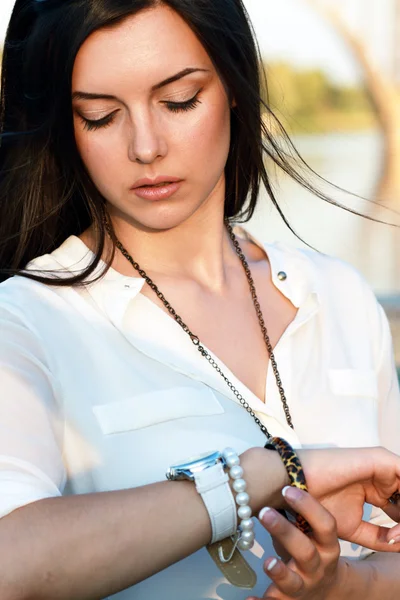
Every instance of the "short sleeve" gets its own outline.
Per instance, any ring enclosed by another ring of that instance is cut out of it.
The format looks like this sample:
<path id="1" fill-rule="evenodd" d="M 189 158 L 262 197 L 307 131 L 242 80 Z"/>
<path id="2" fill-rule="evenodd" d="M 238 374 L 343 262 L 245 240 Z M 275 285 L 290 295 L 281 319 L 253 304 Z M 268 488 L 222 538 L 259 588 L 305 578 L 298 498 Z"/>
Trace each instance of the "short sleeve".
<path id="1" fill-rule="evenodd" d="M 44 353 L 37 335 L 26 325 L 22 316 L 12 307 L 0 305 L 0 517 L 5 516 L 17 508 L 38 500 L 61 495 L 65 484 L 65 472 L 62 459 L 63 420 L 56 400 L 55 383 L 46 363 Z"/>

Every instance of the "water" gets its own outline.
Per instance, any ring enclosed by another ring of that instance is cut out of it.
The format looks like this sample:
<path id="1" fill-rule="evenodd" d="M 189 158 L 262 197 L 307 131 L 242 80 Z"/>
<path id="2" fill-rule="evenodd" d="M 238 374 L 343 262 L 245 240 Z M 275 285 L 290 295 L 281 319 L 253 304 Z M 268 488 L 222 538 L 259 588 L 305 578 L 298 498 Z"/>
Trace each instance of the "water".
<path id="1" fill-rule="evenodd" d="M 400 291 L 400 201 L 397 214 L 343 194 L 325 186 L 325 190 L 346 205 L 377 218 L 399 224 L 399 229 L 368 221 L 324 202 L 313 196 L 285 176 L 279 179 L 277 193 L 280 204 L 294 229 L 311 245 L 321 251 L 348 261 L 361 271 L 380 298 L 392 300 Z M 294 138 L 295 145 L 311 167 L 331 182 L 360 195 L 371 198 L 382 168 L 382 140 L 378 132 L 300 136 Z M 264 192 L 260 200 L 259 206 L 248 227 L 257 237 L 269 241 L 280 240 L 302 245 L 286 227 Z"/>

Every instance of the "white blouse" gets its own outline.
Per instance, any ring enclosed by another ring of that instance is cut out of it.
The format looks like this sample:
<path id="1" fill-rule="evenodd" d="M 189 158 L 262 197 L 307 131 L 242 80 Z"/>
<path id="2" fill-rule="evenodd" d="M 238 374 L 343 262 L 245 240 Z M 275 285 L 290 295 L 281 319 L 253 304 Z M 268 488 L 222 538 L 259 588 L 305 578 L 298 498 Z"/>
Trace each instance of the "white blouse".
<path id="1" fill-rule="evenodd" d="M 197 453 L 231 446 L 240 453 L 253 446 L 264 446 L 265 438 L 253 420 L 242 408 L 223 380 L 198 352 L 186 334 L 172 318 L 141 293 L 143 279 L 123 276 L 111 268 L 102 280 L 85 288 L 51 287 L 16 276 L 0 286 L 0 517 L 8 514 L 16 508 L 47 497 L 124 489 L 164 480 L 167 466 Z M 321 254 L 277 244 L 265 244 L 275 286 L 300 310 L 278 343 L 275 352 L 296 431 L 287 426 L 273 372 L 268 367 L 265 405 L 219 361 L 224 371 L 272 434 L 284 437 L 296 447 L 353 447 L 383 445 L 400 455 L 400 400 L 389 329 L 385 314 L 361 276 L 349 265 Z M 120 600 L 178 600 L 241 600 L 247 593 L 228 584 L 204 549 L 133 587 L 114 596 Z M 94 257 L 79 238 L 72 236 L 55 251 L 32 262 L 29 268 L 56 272 L 81 270 Z M 270 581 L 262 570 L 263 559 L 274 554 L 269 536 L 256 520 L 257 544 L 245 557 L 258 574 L 258 584 L 250 593 L 261 596 Z M 366 518 L 388 524 L 390 520 L 380 511 L 366 506 Z M 367 551 L 343 542 L 343 554 L 354 558 L 364 555 Z M 276 274 L 286 272 L 287 278 L 281 281 Z"/>

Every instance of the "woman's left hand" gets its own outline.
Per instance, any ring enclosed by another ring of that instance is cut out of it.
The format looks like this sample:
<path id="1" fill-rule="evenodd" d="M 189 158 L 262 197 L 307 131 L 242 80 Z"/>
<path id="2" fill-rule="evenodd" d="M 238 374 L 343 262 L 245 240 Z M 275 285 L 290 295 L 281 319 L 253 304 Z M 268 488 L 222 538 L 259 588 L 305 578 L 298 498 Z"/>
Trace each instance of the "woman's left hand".
<path id="1" fill-rule="evenodd" d="M 276 511 L 272 509 L 262 511 L 262 524 L 291 558 L 287 564 L 276 558 L 270 558 L 265 561 L 264 569 L 273 582 L 266 591 L 263 598 L 270 600 L 327 600 L 331 598 L 340 599 L 340 591 L 345 584 L 348 566 L 345 562 L 340 559 L 340 548 L 337 536 L 335 519 L 321 504 L 307 493 L 292 487 L 285 489 L 285 499 L 290 508 L 304 516 L 311 526 L 313 531 L 312 536 L 308 537 Z M 259 600 L 253 598 L 247 600 Z"/>

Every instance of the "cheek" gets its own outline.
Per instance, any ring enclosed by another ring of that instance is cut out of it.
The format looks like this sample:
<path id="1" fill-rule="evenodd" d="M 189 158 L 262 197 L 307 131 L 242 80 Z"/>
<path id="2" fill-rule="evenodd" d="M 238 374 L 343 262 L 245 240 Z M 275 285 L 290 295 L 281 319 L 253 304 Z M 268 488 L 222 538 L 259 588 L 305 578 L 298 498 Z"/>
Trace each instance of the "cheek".
<path id="1" fill-rule="evenodd" d="M 85 165 L 89 172 L 95 171 L 103 164 L 105 160 L 105 156 L 104 149 L 102 149 L 101 145 L 97 144 L 90 140 L 88 135 L 78 132 L 75 136 L 77 147 L 80 155 Z"/>
<path id="2" fill-rule="evenodd" d="M 213 171 L 222 169 L 227 159 L 230 141 L 230 110 L 228 105 L 224 102 L 216 102 L 205 109 L 203 114 L 197 119 L 187 131 L 186 140 L 186 156 L 191 156 L 196 163 L 205 166 Z"/>
<path id="3" fill-rule="evenodd" d="M 112 135 L 106 130 L 103 131 L 101 136 L 92 135 L 91 132 L 83 131 L 81 127 L 75 127 L 75 138 L 78 151 L 87 170 L 91 178 L 97 187 L 102 191 L 107 185 L 108 180 L 112 181 L 115 176 L 115 170 L 116 166 L 121 164 L 120 157 L 117 156 L 119 145 L 112 139 Z"/>

